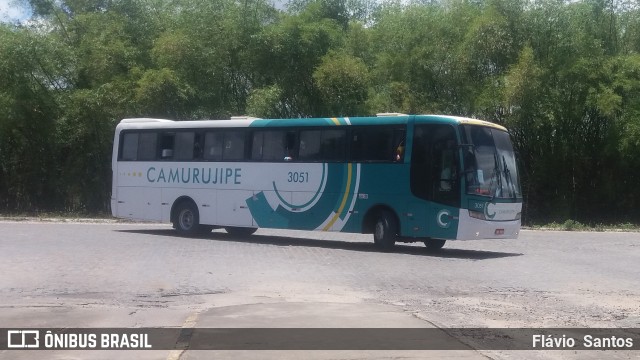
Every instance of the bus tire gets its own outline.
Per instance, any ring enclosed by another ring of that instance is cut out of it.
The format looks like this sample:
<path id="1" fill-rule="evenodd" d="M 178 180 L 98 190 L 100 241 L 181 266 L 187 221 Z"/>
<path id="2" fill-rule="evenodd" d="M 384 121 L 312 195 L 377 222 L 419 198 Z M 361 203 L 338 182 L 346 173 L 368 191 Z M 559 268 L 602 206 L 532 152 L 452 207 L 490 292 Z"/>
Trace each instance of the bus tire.
<path id="1" fill-rule="evenodd" d="M 257 230 L 257 228 L 245 227 L 225 227 L 224 229 L 228 234 L 236 236 L 248 236 L 254 234 Z"/>
<path id="2" fill-rule="evenodd" d="M 446 241 L 447 240 L 437 239 L 428 239 L 424 241 L 427 251 L 437 251 L 441 249 L 445 245 Z"/>
<path id="3" fill-rule="evenodd" d="M 374 242 L 377 247 L 383 250 L 390 250 L 394 247 L 398 234 L 398 225 L 394 216 L 388 211 L 385 210 L 380 212 L 375 222 L 373 234 L 374 236 Z"/>
<path id="4" fill-rule="evenodd" d="M 199 220 L 199 212 L 196 205 L 191 201 L 183 201 L 176 205 L 173 226 L 180 234 L 192 236 L 193 235 L 205 233 L 211 231 L 212 227 L 200 225 Z"/>

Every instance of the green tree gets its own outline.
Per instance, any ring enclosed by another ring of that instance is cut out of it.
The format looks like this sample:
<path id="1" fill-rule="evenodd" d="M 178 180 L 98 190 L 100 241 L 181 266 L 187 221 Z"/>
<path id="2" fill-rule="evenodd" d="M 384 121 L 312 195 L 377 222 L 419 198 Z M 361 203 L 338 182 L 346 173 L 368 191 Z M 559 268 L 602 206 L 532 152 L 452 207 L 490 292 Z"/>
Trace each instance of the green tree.
<path id="1" fill-rule="evenodd" d="M 319 91 L 316 87 L 313 80 L 313 72 L 320 63 L 320 59 L 331 49 L 339 46 L 342 39 L 342 30 L 340 26 L 335 20 L 324 18 L 319 19 L 315 18 L 313 13 L 304 12 L 298 15 L 285 15 L 279 22 L 266 26 L 259 36 L 256 59 L 256 69 L 262 75 L 257 83 L 264 87 L 275 85 L 282 90 L 282 108 L 278 111 L 285 117 L 296 117 L 319 116 L 324 112 L 324 108 Z"/>
<path id="2" fill-rule="evenodd" d="M 144 114 L 155 117 L 164 118 L 184 118 L 190 116 L 189 103 L 189 99 L 193 97 L 191 88 L 179 78 L 173 70 L 163 68 L 158 70 L 152 69 L 146 70 L 137 83 L 137 87 L 135 93 L 135 100 L 137 104 L 137 108 Z"/>
<path id="3" fill-rule="evenodd" d="M 36 21 L 17 25 L 0 25 L 0 209 L 11 210 L 71 209 L 101 212 L 109 208 L 111 140 L 116 123 L 123 117 L 152 116 L 180 119 L 222 118 L 244 114 L 266 117 L 295 117 L 366 114 L 373 112 L 438 113 L 479 117 L 508 126 L 518 151 L 526 201 L 525 221 L 563 221 L 570 218 L 584 222 L 640 218 L 640 192 L 632 185 L 640 181 L 640 59 L 640 8 L 631 0 L 530 1 L 522 0 L 420 0 L 407 2 L 363 0 L 293 0 L 286 11 L 278 11 L 267 0 L 60 0 L 30 0 Z"/>
<path id="4" fill-rule="evenodd" d="M 65 67 L 48 54 L 58 54 L 62 56 L 54 44 L 47 42 L 45 38 L 28 30 L 0 24 L 0 83 L 4 85 L 0 89 L 0 191 L 1 207 L 10 210 L 41 209 L 51 205 L 58 199 L 55 179 L 58 174 L 55 159 L 55 140 L 51 135 L 56 129 L 55 119 L 61 108 L 52 92 L 65 86 L 63 80 L 55 74 Z"/>
<path id="5" fill-rule="evenodd" d="M 277 85 L 273 85 L 267 87 L 253 90 L 250 94 L 247 103 L 247 114 L 251 116 L 266 118 L 279 118 L 284 117 L 281 111 L 285 108 L 285 104 L 283 104 L 282 91 Z"/>
<path id="6" fill-rule="evenodd" d="M 313 76 L 315 83 L 321 94 L 327 109 L 326 115 L 334 115 L 347 116 L 362 115 L 367 113 L 364 107 L 367 97 L 367 91 L 369 84 L 369 79 L 368 68 L 361 59 L 345 54 L 331 52 L 322 58 L 321 62 L 314 72 Z"/>

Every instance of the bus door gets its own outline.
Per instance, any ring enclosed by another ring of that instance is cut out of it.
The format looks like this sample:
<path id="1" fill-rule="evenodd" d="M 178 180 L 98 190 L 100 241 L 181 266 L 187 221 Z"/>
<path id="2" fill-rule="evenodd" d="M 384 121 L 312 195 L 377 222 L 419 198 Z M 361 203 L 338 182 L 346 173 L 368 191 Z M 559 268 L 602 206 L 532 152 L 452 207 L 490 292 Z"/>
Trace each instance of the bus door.
<path id="1" fill-rule="evenodd" d="M 410 183 L 412 194 L 423 201 L 416 201 L 411 204 L 412 212 L 418 224 L 414 227 L 422 228 L 413 236 L 426 236 L 440 238 L 455 238 L 460 204 L 460 191 L 458 150 L 455 129 L 451 125 L 435 124 L 415 124 L 412 150 Z"/>

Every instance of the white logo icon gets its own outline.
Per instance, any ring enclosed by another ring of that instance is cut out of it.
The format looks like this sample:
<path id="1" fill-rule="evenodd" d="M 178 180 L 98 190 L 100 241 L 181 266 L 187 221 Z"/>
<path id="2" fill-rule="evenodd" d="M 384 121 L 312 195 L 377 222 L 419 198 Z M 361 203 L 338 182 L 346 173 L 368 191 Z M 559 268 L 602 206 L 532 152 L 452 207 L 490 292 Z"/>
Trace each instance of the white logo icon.
<path id="1" fill-rule="evenodd" d="M 451 217 L 451 213 L 448 210 L 444 209 L 439 211 L 436 217 L 437 222 L 440 227 L 445 228 L 449 228 L 450 224 Z"/>
<path id="2" fill-rule="evenodd" d="M 8 348 L 39 348 L 39 330 L 8 330 L 7 335 Z"/>

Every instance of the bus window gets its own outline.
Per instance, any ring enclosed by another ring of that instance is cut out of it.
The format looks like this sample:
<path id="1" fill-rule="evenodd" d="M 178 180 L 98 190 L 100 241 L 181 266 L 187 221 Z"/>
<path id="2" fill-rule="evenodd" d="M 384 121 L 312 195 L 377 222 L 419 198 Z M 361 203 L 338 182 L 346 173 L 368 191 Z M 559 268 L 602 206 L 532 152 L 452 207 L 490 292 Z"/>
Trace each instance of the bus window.
<path id="1" fill-rule="evenodd" d="M 194 133 L 193 159 L 196 160 L 201 160 L 203 159 L 204 151 L 204 134 L 200 132 L 196 132 L 198 133 Z"/>
<path id="2" fill-rule="evenodd" d="M 159 158 L 162 160 L 172 160 L 174 155 L 174 149 L 175 133 L 162 133 L 160 139 L 160 154 Z"/>
<path id="3" fill-rule="evenodd" d="M 262 160 L 271 161 L 278 161 L 283 160 L 285 156 L 284 143 L 284 132 L 278 131 L 266 131 L 264 135 L 263 155 Z"/>
<path id="4" fill-rule="evenodd" d="M 433 125 L 432 146 L 432 177 L 435 181 L 432 182 L 433 186 L 433 201 L 452 206 L 458 206 L 460 201 L 460 197 L 458 173 L 458 162 L 456 158 L 457 151 L 455 130 L 452 126 L 446 125 Z"/>
<path id="5" fill-rule="evenodd" d="M 351 160 L 356 162 L 377 161 L 394 161 L 396 158 L 396 148 L 393 147 L 394 139 L 394 128 L 388 127 L 379 127 L 364 127 L 354 128 L 352 133 L 351 152 Z"/>
<path id="6" fill-rule="evenodd" d="M 299 156 L 299 160 L 304 161 L 321 161 L 321 130 L 304 130 L 300 132 Z"/>
<path id="7" fill-rule="evenodd" d="M 464 126 L 466 141 L 474 146 L 466 151 L 464 156 L 467 193 L 501 198 L 515 198 L 521 196 L 514 152 L 508 133 L 504 131 L 475 126 Z"/>
<path id="8" fill-rule="evenodd" d="M 126 161 L 133 161 L 137 160 L 138 143 L 139 133 L 134 133 L 128 132 L 123 134 L 123 142 L 121 146 L 121 160 Z"/>
<path id="9" fill-rule="evenodd" d="M 264 138 L 264 133 L 262 132 L 256 132 L 253 134 L 252 145 L 251 156 L 251 160 L 261 160 L 263 156 Z"/>
<path id="10" fill-rule="evenodd" d="M 322 130 L 321 145 L 322 161 L 343 161 L 345 158 L 346 151 L 345 151 L 347 134 L 346 136 L 346 130 Z"/>
<path id="11" fill-rule="evenodd" d="M 284 139 L 284 161 L 291 161 L 297 158 L 296 149 L 296 131 L 286 131 Z"/>
<path id="12" fill-rule="evenodd" d="M 395 129 L 394 132 L 393 148 L 395 149 L 395 156 L 393 161 L 398 162 L 404 162 L 405 144 L 405 129 Z"/>
<path id="13" fill-rule="evenodd" d="M 245 136 L 245 132 L 238 130 L 231 131 L 224 131 L 224 137 L 223 160 L 228 161 L 237 161 L 244 160 Z"/>
<path id="14" fill-rule="evenodd" d="M 300 132 L 299 155 L 299 160 L 306 161 L 343 161 L 345 158 L 346 133 L 347 134 L 346 130 L 304 130 Z"/>
<path id="15" fill-rule="evenodd" d="M 157 144 L 157 140 L 158 134 L 154 132 L 143 132 L 139 134 L 138 149 L 137 160 L 146 161 L 152 161 L 156 159 Z"/>
<path id="16" fill-rule="evenodd" d="M 194 156 L 194 148 L 195 132 L 189 132 L 183 131 L 181 132 L 177 132 L 175 138 L 174 159 L 183 161 L 188 160 L 193 160 Z"/>
<path id="17" fill-rule="evenodd" d="M 253 133 L 252 154 L 251 159 L 258 161 L 290 161 L 294 159 L 295 155 L 295 131 L 272 130 L 274 131 L 257 131 Z"/>
<path id="18" fill-rule="evenodd" d="M 264 134 L 262 160 L 269 161 L 279 161 L 283 160 L 285 156 L 284 146 L 284 132 L 280 131 L 265 131 Z"/>
<path id="19" fill-rule="evenodd" d="M 222 160 L 222 155 L 223 141 L 224 137 L 222 132 L 206 132 L 205 135 L 204 147 L 203 156 L 204 160 L 217 161 Z"/>
<path id="20" fill-rule="evenodd" d="M 440 172 L 440 176 L 439 191 L 452 191 L 452 185 L 456 176 L 455 172 L 456 168 L 454 164 L 454 151 L 455 142 L 452 140 L 447 140 L 436 143 L 439 158 L 436 162 L 437 168 Z"/>

